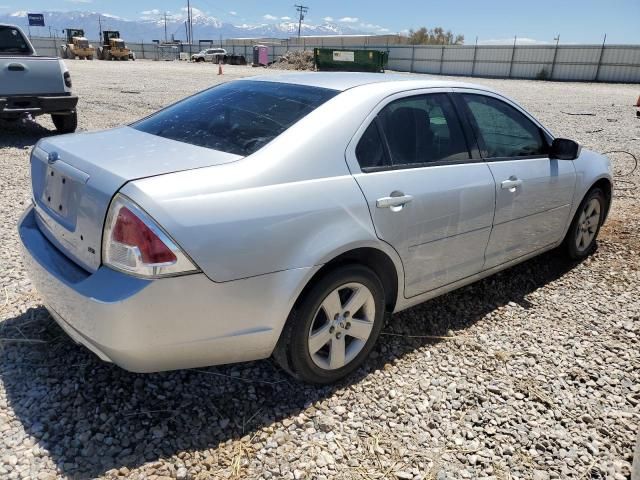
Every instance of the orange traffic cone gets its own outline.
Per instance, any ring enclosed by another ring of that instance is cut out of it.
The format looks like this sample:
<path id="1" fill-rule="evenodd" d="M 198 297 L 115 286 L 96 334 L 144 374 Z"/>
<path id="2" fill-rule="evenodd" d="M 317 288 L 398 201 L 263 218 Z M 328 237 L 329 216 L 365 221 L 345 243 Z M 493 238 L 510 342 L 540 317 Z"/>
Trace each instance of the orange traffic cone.
<path id="1" fill-rule="evenodd" d="M 218 75 L 223 75 L 222 63 L 219 63 L 219 66 Z M 640 99 L 639 97 L 639 101 L 640 103 Z"/>

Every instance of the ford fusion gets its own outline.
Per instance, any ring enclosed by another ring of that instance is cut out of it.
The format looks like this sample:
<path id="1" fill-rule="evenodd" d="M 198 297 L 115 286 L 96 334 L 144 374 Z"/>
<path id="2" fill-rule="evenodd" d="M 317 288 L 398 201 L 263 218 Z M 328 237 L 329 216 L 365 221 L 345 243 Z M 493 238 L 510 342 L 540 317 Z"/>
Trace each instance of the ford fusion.
<path id="1" fill-rule="evenodd" d="M 612 178 L 609 160 L 567 139 L 557 138 L 514 101 L 484 87 L 405 75 L 334 73 L 300 73 L 264 76 L 230 82 L 203 91 L 126 127 L 42 139 L 31 153 L 32 203 L 18 223 L 28 271 L 48 310 L 68 335 L 104 360 L 140 373 L 254 360 L 273 356 L 285 370 L 307 383 L 331 383 L 358 369 L 374 346 L 387 316 L 560 246 L 574 260 L 591 254 L 611 201 Z"/>

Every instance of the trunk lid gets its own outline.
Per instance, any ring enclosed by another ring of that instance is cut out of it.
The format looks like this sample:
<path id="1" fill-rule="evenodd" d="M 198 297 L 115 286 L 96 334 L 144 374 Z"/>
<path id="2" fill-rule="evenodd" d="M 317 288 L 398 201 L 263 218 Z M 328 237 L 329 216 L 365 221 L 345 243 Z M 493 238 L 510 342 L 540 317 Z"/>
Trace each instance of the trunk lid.
<path id="1" fill-rule="evenodd" d="M 11 56 L 0 55 L 0 97 L 11 96 L 21 96 L 38 95 L 43 96 L 66 93 L 62 69 L 58 59 L 49 57 L 11 55 Z"/>
<path id="2" fill-rule="evenodd" d="M 47 238 L 71 259 L 90 272 L 97 270 L 101 263 L 101 247 L 103 227 L 109 205 L 114 194 L 127 182 L 136 179 L 231 162 L 243 158 L 236 155 L 178 142 L 142 132 L 129 127 L 122 127 L 111 130 L 54 137 L 43 140 L 34 148 L 31 158 L 32 187 L 38 225 Z"/>

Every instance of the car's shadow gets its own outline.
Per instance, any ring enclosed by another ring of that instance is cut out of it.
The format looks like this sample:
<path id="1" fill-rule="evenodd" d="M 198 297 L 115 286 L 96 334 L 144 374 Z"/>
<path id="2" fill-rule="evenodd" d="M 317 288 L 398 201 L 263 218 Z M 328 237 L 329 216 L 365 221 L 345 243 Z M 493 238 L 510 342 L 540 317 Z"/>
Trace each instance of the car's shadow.
<path id="1" fill-rule="evenodd" d="M 3 434 L 5 439 L 13 435 L 19 438 L 21 428 L 38 440 L 36 449 L 46 449 L 64 476 L 95 477 L 113 468 L 133 467 L 187 450 L 196 451 L 217 447 L 229 440 L 253 434 L 272 423 L 296 416 L 307 406 L 332 394 L 338 389 L 360 381 L 369 374 L 409 352 L 424 348 L 438 340 L 408 336 L 439 336 L 469 327 L 495 309 L 509 302 L 515 302 L 528 309 L 527 295 L 564 274 L 575 265 L 556 252 L 550 252 L 506 271 L 393 316 L 385 330 L 394 334 L 381 336 L 374 353 L 360 370 L 338 386 L 316 387 L 302 384 L 290 379 L 269 360 L 220 367 L 150 374 L 134 374 L 100 361 L 82 347 L 74 345 L 53 321 L 44 308 L 32 308 L 0 325 L 1 337 L 17 339 L 4 344 L 0 350 L 0 373 L 6 392 L 6 400 L 16 419 Z"/>
<path id="2" fill-rule="evenodd" d="M 8 147 L 21 148 L 31 147 L 36 144 L 39 139 L 57 134 L 56 130 L 50 130 L 44 127 L 36 121 L 25 118 L 12 121 L 0 119 L 0 148 Z"/>

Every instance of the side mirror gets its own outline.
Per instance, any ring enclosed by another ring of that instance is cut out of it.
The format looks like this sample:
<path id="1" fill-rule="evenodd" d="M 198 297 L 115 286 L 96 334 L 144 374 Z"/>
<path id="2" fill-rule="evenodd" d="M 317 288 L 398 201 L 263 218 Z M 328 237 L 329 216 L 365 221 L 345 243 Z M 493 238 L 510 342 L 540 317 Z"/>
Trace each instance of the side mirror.
<path id="1" fill-rule="evenodd" d="M 552 143 L 550 150 L 550 158 L 562 160 L 572 160 L 576 159 L 580 155 L 581 147 L 578 143 L 572 140 L 563 138 L 555 138 Z"/>

